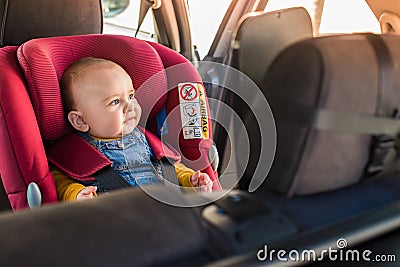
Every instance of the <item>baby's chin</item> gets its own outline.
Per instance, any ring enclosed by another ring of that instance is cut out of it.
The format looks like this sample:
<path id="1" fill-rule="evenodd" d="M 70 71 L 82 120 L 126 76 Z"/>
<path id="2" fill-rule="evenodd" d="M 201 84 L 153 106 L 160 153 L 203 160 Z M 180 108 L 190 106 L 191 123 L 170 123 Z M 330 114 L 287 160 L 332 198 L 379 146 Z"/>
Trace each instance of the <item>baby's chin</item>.
<path id="1" fill-rule="evenodd" d="M 124 126 L 121 134 L 121 136 L 125 136 L 133 132 L 133 131 L 136 127 L 137 126 L 128 125 L 130 126 L 126 125 L 125 128 Z"/>

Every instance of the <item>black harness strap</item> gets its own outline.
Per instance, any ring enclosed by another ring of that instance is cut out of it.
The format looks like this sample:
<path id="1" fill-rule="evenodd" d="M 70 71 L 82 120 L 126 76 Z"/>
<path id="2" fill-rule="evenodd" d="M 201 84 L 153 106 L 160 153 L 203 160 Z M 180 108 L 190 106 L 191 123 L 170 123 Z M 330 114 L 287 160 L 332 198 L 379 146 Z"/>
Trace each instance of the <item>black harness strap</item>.
<path id="1" fill-rule="evenodd" d="M 94 174 L 93 177 L 100 183 L 103 188 L 107 191 L 124 188 L 130 186 L 130 184 L 114 170 L 111 166 L 107 166 Z"/>
<path id="2" fill-rule="evenodd" d="M 160 163 L 164 179 L 168 181 L 165 185 L 177 193 L 178 195 L 182 193 L 181 189 L 183 188 L 179 187 L 179 184 L 174 164 L 173 164 L 168 158 L 165 157 L 161 158 Z"/>
<path id="3" fill-rule="evenodd" d="M 164 157 L 162 159 L 161 157 L 160 163 L 163 175 L 164 178 L 171 183 L 176 185 L 180 185 L 179 184 L 177 177 L 177 176 L 174 165 L 170 162 L 168 158 Z"/>
<path id="4" fill-rule="evenodd" d="M 111 166 L 107 166 L 93 175 L 94 178 L 100 183 L 103 188 L 107 191 L 124 188 L 126 187 L 130 187 L 130 184 L 121 176 Z M 160 160 L 161 170 L 162 168 L 163 177 L 172 184 L 179 185 L 174 165 L 165 157 Z"/>
<path id="5" fill-rule="evenodd" d="M 1 177 L 0 178 L 0 211 L 5 210 L 11 210 L 12 208 L 5 190 Z"/>

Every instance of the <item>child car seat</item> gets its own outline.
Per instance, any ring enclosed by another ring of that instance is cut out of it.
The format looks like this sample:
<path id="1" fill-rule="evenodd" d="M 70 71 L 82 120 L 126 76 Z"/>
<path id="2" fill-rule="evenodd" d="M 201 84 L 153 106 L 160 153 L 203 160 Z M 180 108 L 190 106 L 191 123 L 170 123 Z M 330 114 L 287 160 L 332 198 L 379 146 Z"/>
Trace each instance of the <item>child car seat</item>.
<path id="1" fill-rule="evenodd" d="M 46 172 L 41 163 L 41 157 L 45 156 L 40 140 L 25 140 L 19 136 L 30 134 L 35 135 L 38 130 L 33 111 L 17 61 L 17 46 L 32 38 L 97 33 L 102 33 L 102 6 L 100 0 L 89 0 L 85 1 L 71 0 L 70 5 L 66 6 L 64 0 L 44 0 L 38 1 L 14 0 L 12 1 L 0 1 L 0 29 L 0 46 L 5 47 L 0 50 L 1 65 L 0 74 L 0 116 L 1 120 L 0 127 L 1 144 L 0 153 L 0 177 L 5 181 L 3 186 L 0 178 L 0 210 L 10 209 L 10 200 L 14 207 L 25 205 L 16 203 L 26 203 L 26 185 L 28 181 L 46 182 Z M 47 201 L 56 200 L 56 196 L 49 192 L 45 192 L 46 186 L 41 186 L 43 198 Z"/>
<path id="2" fill-rule="evenodd" d="M 76 151 L 81 144 L 74 144 L 77 138 L 71 138 L 72 129 L 68 125 L 64 118 L 59 86 L 59 80 L 67 66 L 75 61 L 88 56 L 105 58 L 120 64 L 132 78 L 134 86 L 137 91 L 136 96 L 142 107 L 142 124 L 148 130 L 154 133 L 158 132 L 157 127 L 168 125 L 168 133 L 163 129 L 162 140 L 173 146 L 181 152 L 183 163 L 190 167 L 207 173 L 214 182 L 214 189 L 221 189 L 216 173 L 211 166 L 208 153 L 212 144 L 212 134 L 209 129 L 209 138 L 185 139 L 179 109 L 178 89 L 178 84 L 190 82 L 202 89 L 201 79 L 193 66 L 183 57 L 171 50 L 155 43 L 147 42 L 124 36 L 94 34 L 88 35 L 35 39 L 21 45 L 18 50 L 18 59 L 27 83 L 28 90 L 32 103 L 31 105 L 27 96 L 22 96 L 25 109 L 22 113 L 13 103 L 9 109 L 15 119 L 15 124 L 21 125 L 18 147 L 11 142 L 11 148 L 20 159 L 16 161 L 13 169 L 24 169 L 24 173 L 17 177 L 4 175 L 2 170 L 6 162 L 10 160 L 5 153 L 0 153 L 2 158 L 0 168 L 4 185 L 14 210 L 27 206 L 26 192 L 27 184 L 34 181 L 38 184 L 43 196 L 44 203 L 58 200 L 52 176 L 49 171 L 47 159 L 42 142 L 43 137 L 48 156 L 65 167 L 82 178 L 90 176 L 105 165 L 104 161 L 88 160 L 84 157 L 74 158 L 68 153 L 81 153 Z M 172 66 L 177 66 L 179 73 L 170 73 L 165 69 Z M 164 106 L 166 124 L 160 122 L 159 112 L 163 113 Z M 173 151 L 163 147 L 160 151 L 167 156 Z M 20 161 L 30 159 L 29 166 L 25 165 L 21 166 Z M 16 74 L 20 79 L 19 91 L 25 91 L 21 78 Z M 60 153 L 54 152 L 61 147 L 62 149 L 73 148 Z M 87 165 L 78 163 L 82 159 L 86 159 Z M 35 144 L 37 149 L 31 151 L 31 143 Z M 11 72 L 17 72 L 17 67 L 13 66 Z M 14 136 L 10 134 L 15 128 L 11 128 L 8 132 L 10 136 Z M 14 90 L 5 90 L 13 95 Z M 27 118 L 28 123 L 20 124 Z M 207 123 L 210 124 L 210 118 L 207 116 Z M 209 115 L 208 105 L 205 100 L 206 107 Z M 14 188 L 16 184 L 20 184 L 18 188 Z M 29 130 L 28 125 L 35 130 Z M 7 139 L 1 141 L 7 144 Z"/>

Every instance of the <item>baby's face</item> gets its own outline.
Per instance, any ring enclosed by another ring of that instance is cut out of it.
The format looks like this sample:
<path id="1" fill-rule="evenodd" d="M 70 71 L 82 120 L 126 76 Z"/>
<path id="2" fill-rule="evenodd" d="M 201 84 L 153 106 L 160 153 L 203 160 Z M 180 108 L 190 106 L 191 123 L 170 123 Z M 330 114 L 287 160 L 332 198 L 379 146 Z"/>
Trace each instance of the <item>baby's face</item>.
<path id="1" fill-rule="evenodd" d="M 135 91 L 133 87 L 132 82 L 128 74 L 122 69 L 117 66 L 110 66 L 99 67 L 89 73 L 87 77 L 83 80 L 78 93 L 75 97 L 76 108 L 81 112 L 82 117 L 89 126 L 88 133 L 95 137 L 106 138 L 118 138 L 123 136 L 132 132 L 139 122 L 141 114 L 141 110 L 140 106 L 135 98 Z"/>

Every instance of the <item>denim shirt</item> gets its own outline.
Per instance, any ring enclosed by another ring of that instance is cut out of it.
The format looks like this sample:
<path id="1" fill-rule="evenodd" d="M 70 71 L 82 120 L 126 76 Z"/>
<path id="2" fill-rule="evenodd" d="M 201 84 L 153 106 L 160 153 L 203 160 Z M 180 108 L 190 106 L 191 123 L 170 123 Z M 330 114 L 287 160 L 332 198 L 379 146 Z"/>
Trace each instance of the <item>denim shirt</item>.
<path id="1" fill-rule="evenodd" d="M 113 169 L 119 173 L 131 186 L 135 186 L 158 183 L 163 183 L 161 167 L 154 155 L 143 133 L 139 129 L 135 128 L 130 134 L 126 135 L 119 139 L 113 140 L 99 140 L 86 133 L 79 133 L 80 136 L 111 161 Z M 97 185 L 99 194 L 106 191 L 96 182 L 91 182 L 89 184 L 85 181 L 85 185 Z"/>

